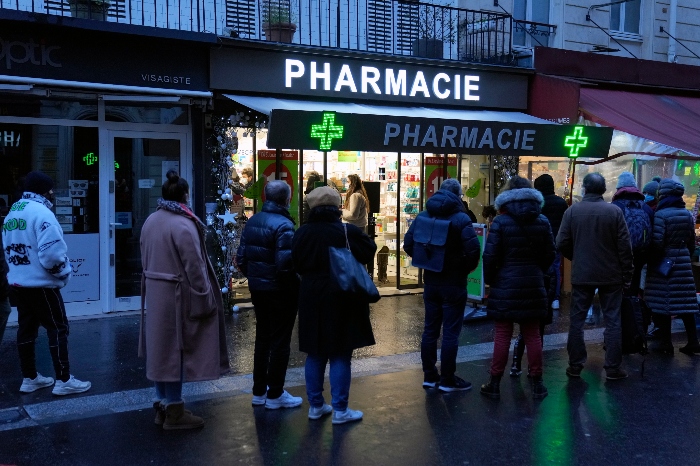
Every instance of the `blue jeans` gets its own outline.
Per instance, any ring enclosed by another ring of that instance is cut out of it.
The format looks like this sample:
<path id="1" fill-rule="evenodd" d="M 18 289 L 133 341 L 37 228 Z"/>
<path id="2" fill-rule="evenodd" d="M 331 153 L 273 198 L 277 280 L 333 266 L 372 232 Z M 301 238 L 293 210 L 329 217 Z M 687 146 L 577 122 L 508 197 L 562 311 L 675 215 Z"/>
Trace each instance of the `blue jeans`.
<path id="1" fill-rule="evenodd" d="M 349 391 L 351 382 L 351 363 L 352 351 L 335 355 L 330 355 L 308 354 L 306 359 L 305 368 L 306 388 L 309 404 L 313 407 L 321 407 L 325 402 L 323 395 L 323 388 L 325 368 L 327 363 L 330 362 L 330 378 L 332 406 L 335 411 L 345 411 L 348 406 Z"/>
<path id="2" fill-rule="evenodd" d="M 464 312 L 467 299 L 466 287 L 430 285 L 425 284 L 424 289 L 425 317 L 424 329 L 421 345 L 421 357 L 425 380 L 436 380 L 438 373 L 436 366 L 437 358 L 437 345 L 441 328 L 443 333 L 441 352 L 441 381 L 450 383 L 453 379 L 456 369 L 456 361 L 459 339 L 463 323 Z"/>
<path id="3" fill-rule="evenodd" d="M 183 384 L 180 380 L 180 382 L 155 382 L 155 386 L 156 396 L 161 401 L 165 400 L 164 403 L 165 404 L 177 403 L 183 401 L 182 396 L 182 388 Z"/>

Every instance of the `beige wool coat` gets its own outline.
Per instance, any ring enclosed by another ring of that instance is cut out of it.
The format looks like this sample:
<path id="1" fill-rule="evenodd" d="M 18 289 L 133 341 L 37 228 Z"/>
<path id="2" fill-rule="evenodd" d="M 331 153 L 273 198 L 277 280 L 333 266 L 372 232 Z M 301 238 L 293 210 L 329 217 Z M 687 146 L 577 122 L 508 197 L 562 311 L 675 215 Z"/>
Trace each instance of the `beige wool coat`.
<path id="1" fill-rule="evenodd" d="M 148 217 L 142 229 L 140 240 L 143 270 L 142 281 L 142 313 L 139 353 L 142 357 L 145 349 L 147 376 L 148 380 L 164 382 L 213 380 L 229 370 L 229 365 L 226 348 L 223 301 L 214 270 L 207 256 L 204 239 L 193 220 L 161 208 Z M 145 322 L 143 305 L 145 300 Z"/>

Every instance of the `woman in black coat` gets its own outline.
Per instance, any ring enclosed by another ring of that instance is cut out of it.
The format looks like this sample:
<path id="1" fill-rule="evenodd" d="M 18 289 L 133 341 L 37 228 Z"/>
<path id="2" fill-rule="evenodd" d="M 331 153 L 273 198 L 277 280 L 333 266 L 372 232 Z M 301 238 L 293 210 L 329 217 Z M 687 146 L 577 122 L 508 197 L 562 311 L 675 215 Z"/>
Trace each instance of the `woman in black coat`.
<path id="1" fill-rule="evenodd" d="M 696 292 L 691 263 L 691 255 L 695 247 L 695 233 L 692 215 L 687 209 L 683 200 L 684 186 L 680 183 L 671 179 L 663 179 L 660 184 L 658 193 L 659 200 L 654 217 L 651 258 L 648 265 L 644 299 L 652 311 L 659 329 L 661 341 L 655 350 L 667 354 L 673 354 L 674 350 L 671 340 L 671 315 L 677 315 L 682 319 L 686 330 L 688 344 L 679 350 L 689 355 L 700 353 L 695 320 L 695 315 L 698 311 Z M 666 277 L 658 271 L 660 263 L 666 259 L 674 263 Z"/>
<path id="2" fill-rule="evenodd" d="M 490 382 L 481 386 L 481 394 L 497 399 L 500 395 L 499 384 L 507 363 L 514 322 L 519 323 L 527 349 L 530 374 L 533 379 L 533 397 L 540 399 L 549 394 L 542 382 L 542 342 L 540 336 L 540 320 L 547 316 L 548 300 L 544 280 L 544 276 L 554 260 L 555 248 L 549 220 L 540 212 L 544 201 L 541 193 L 533 188 L 527 179 L 516 176 L 509 181 L 507 190 L 496 198 L 495 205 L 500 214 L 495 218 L 489 231 L 483 255 L 484 279 L 490 286 L 487 308 L 488 314 L 495 319 L 494 353 L 490 371 L 491 377 Z"/>
<path id="3" fill-rule="evenodd" d="M 365 264 L 373 260 L 376 249 L 374 242 L 356 226 L 341 223 L 340 197 L 337 191 L 329 187 L 319 187 L 309 193 L 307 199 L 311 209 L 308 222 L 298 229 L 293 237 L 292 256 L 295 269 L 302 277 L 299 301 L 299 348 L 307 354 L 305 369 L 307 395 L 310 404 L 309 419 L 318 419 L 334 410 L 332 424 L 340 424 L 361 419 L 364 413 L 347 408 L 351 376 L 351 357 L 354 349 L 375 344 L 369 316 L 369 304 L 350 295 L 340 295 L 333 287 L 330 277 L 329 247 L 346 247 L 346 237 L 353 255 L 360 263 Z M 326 404 L 322 393 L 325 368 L 330 361 L 330 378 L 332 407 Z"/>

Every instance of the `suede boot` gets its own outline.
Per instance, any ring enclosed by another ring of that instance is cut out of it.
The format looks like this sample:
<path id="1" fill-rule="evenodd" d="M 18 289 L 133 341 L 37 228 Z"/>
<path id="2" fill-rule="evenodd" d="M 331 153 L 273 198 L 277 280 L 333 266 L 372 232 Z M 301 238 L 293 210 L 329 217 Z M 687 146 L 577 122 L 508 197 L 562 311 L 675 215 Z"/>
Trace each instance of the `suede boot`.
<path id="1" fill-rule="evenodd" d="M 513 360 L 512 365 L 510 371 L 510 377 L 516 377 L 521 375 L 522 371 L 521 366 L 525 348 L 523 337 L 521 332 L 518 336 L 515 341 L 513 349 Z"/>
<path id="2" fill-rule="evenodd" d="M 163 426 L 163 430 L 176 430 L 198 428 L 204 426 L 204 420 L 200 417 L 194 415 L 184 409 L 184 402 L 178 402 L 165 405 L 165 411 L 166 417 Z"/>
<path id="3" fill-rule="evenodd" d="M 500 383 L 502 376 L 500 375 L 496 376 L 492 375 L 489 382 L 487 384 L 483 384 L 480 391 L 482 395 L 495 399 L 500 398 Z"/>
<path id="4" fill-rule="evenodd" d="M 161 401 L 158 401 L 154 402 L 153 407 L 155 411 L 155 419 L 154 423 L 157 425 L 163 425 L 165 421 L 166 416 L 164 407 Z"/>
<path id="5" fill-rule="evenodd" d="M 543 384 L 543 380 L 541 375 L 532 377 L 533 387 L 533 399 L 541 399 L 545 398 L 548 394 L 547 388 Z"/>

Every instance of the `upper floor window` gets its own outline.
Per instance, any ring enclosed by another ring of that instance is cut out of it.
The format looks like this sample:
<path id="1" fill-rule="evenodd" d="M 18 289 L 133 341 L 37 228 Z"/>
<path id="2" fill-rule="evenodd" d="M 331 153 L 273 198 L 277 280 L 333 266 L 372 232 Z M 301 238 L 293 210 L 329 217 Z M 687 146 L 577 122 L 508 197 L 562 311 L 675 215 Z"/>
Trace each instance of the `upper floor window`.
<path id="1" fill-rule="evenodd" d="M 516 20 L 545 24 L 549 24 L 550 12 L 550 0 L 514 0 L 513 9 L 513 18 Z M 543 31 L 550 31 L 542 26 L 529 24 L 524 24 L 520 26 L 516 23 L 514 32 L 513 41 L 514 45 L 528 46 L 537 45 L 541 45 L 531 39 L 530 34 L 537 36 L 537 41 L 543 45 L 548 45 L 548 34 L 542 34 Z M 526 28 L 530 33 L 529 35 L 524 29 Z"/>
<path id="2" fill-rule="evenodd" d="M 633 0 L 625 3 L 617 4 L 611 6 L 611 15 L 610 30 L 636 34 L 640 34 L 640 18 L 641 0 Z"/>

